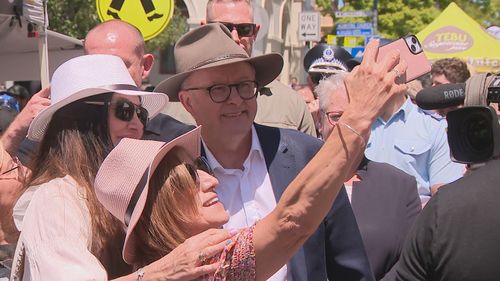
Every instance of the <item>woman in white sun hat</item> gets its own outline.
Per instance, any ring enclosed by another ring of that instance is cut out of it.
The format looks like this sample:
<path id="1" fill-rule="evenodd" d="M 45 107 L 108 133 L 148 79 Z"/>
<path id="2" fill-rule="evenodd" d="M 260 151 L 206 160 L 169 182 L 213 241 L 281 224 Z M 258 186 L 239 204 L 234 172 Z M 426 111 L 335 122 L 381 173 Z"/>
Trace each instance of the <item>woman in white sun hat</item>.
<path id="1" fill-rule="evenodd" d="M 32 175 L 14 209 L 14 216 L 18 229 L 22 230 L 13 264 L 12 278 L 18 280 L 107 280 L 130 272 L 130 268 L 124 267 L 120 254 L 124 233 L 108 213 L 96 200 L 92 186 L 94 177 L 100 164 L 106 155 L 123 137 L 141 138 L 146 119 L 153 117 L 169 101 L 164 93 L 139 92 L 121 58 L 108 55 L 89 55 L 73 59 L 60 66 L 54 74 L 51 83 L 51 105 L 37 115 L 30 127 L 27 137 L 41 142 L 39 155 L 34 159 Z M 201 249 L 214 254 L 222 250 L 225 242 L 231 235 L 228 231 L 211 229 L 187 240 L 168 255 L 150 264 L 147 269 L 153 272 L 150 276 L 159 276 L 173 280 L 189 280 L 216 269 L 216 264 L 201 265 L 197 263 L 197 254 Z M 125 275 L 119 280 L 136 280 L 136 274 Z"/>
<path id="2" fill-rule="evenodd" d="M 55 71 L 51 84 L 51 105 L 39 113 L 32 122 L 28 131 L 28 138 L 40 142 L 40 149 L 32 164 L 32 173 L 17 204 L 17 209 L 24 208 L 23 216 L 18 223 L 21 233 L 12 269 L 12 278 L 26 280 L 105 280 L 131 273 L 130 269 L 120 257 L 124 234 L 121 224 L 109 214 L 96 199 L 93 182 L 99 166 L 109 151 L 125 137 L 138 139 L 142 137 L 146 121 L 156 115 L 169 101 L 165 94 L 140 91 L 135 85 L 124 63 L 119 57 L 108 55 L 88 55 L 72 59 L 64 63 Z M 136 276 L 131 274 L 123 279 L 135 280 Z M 160 260 L 155 269 L 164 269 Z"/>

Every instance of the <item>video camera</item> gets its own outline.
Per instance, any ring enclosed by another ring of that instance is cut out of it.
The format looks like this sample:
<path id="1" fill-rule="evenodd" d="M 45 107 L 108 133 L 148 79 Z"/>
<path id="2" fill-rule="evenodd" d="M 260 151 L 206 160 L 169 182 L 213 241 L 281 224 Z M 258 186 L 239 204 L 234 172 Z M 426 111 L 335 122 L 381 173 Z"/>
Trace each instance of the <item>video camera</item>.
<path id="1" fill-rule="evenodd" d="M 466 83 L 452 84 L 446 84 L 424 89 L 417 94 L 416 101 L 419 106 L 424 109 L 437 109 L 456 105 L 464 103 L 464 107 L 451 111 L 447 114 L 448 128 L 448 141 L 450 148 L 452 160 L 459 163 L 472 164 L 484 163 L 493 158 L 500 155 L 500 130 L 499 117 L 491 106 L 487 106 L 491 103 L 500 103 L 500 73 L 495 74 L 481 74 L 475 75 L 469 78 Z"/>

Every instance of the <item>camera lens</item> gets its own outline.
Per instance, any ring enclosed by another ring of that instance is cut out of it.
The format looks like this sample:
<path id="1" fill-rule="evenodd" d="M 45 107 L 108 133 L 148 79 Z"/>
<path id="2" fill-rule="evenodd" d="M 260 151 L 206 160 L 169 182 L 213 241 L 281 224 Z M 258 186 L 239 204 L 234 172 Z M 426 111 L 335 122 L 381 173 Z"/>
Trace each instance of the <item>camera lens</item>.
<path id="1" fill-rule="evenodd" d="M 411 50 L 414 52 L 416 52 L 416 48 L 415 45 L 411 45 Z"/>
<path id="2" fill-rule="evenodd" d="M 491 144 L 491 124 L 480 114 L 475 114 L 465 121 L 466 123 L 464 124 L 466 141 L 470 146 L 473 150 L 479 153 L 488 148 Z"/>
<path id="3" fill-rule="evenodd" d="M 493 120 L 489 108 L 477 106 L 478 107 L 466 107 L 449 112 L 447 116 L 448 122 L 448 140 L 453 158 L 457 161 L 463 163 L 479 163 L 484 162 L 491 158 L 494 149 L 493 130 L 493 122 L 497 120 Z"/>
<path id="4" fill-rule="evenodd" d="M 411 39 L 413 44 L 417 44 L 417 42 L 416 38 L 412 37 L 412 39 Z"/>

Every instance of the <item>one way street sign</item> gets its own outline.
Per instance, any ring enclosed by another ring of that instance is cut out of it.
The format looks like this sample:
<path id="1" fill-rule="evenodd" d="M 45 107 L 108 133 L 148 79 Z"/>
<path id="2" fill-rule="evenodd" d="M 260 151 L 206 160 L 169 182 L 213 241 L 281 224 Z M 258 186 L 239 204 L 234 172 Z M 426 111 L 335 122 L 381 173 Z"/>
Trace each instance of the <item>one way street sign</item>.
<path id="1" fill-rule="evenodd" d="M 320 41 L 320 12 L 299 12 L 299 30 L 298 39 L 302 41 Z"/>

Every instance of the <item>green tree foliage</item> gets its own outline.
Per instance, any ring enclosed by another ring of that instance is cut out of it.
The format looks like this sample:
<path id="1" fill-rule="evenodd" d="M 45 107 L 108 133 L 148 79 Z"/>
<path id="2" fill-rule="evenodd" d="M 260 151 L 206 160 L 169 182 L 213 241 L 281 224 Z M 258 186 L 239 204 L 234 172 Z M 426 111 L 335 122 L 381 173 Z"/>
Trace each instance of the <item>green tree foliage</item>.
<path id="1" fill-rule="evenodd" d="M 378 25 L 379 33 L 384 37 L 393 39 L 402 37 L 409 34 L 413 34 L 417 33 L 434 20 L 440 13 L 438 9 L 433 5 L 433 1 L 427 0 L 398 0 L 394 1 L 380 1 L 378 9 L 379 10 Z"/>
<path id="2" fill-rule="evenodd" d="M 174 44 L 181 36 L 187 32 L 189 28 L 187 22 L 187 18 L 182 15 L 179 9 L 174 9 L 174 13 L 172 18 L 165 29 L 161 34 L 154 38 L 146 42 L 146 49 L 149 51 L 160 50 Z"/>
<path id="3" fill-rule="evenodd" d="M 330 0 L 316 0 L 316 6 L 318 6 L 322 15 L 332 15 L 333 10 L 332 5 L 332 1 Z"/>
<path id="4" fill-rule="evenodd" d="M 453 1 L 449 0 L 437 0 L 437 5 L 439 9 L 443 9 L 447 7 L 451 2 L 454 2 L 470 16 L 474 19 L 485 28 L 491 25 L 500 25 L 500 0 L 457 0 Z"/>
<path id="5" fill-rule="evenodd" d="M 417 33 L 434 20 L 448 5 L 452 0 L 382 0 L 378 2 L 378 34 L 389 39 L 395 39 L 409 34 L 413 34 Z M 457 0 L 454 2 L 473 18 L 485 27 L 494 24 L 499 24 L 498 20 L 500 15 L 500 0 Z M 359 10 L 372 10 L 374 1 L 370 0 L 352 0 L 350 1 L 344 1 L 345 6 L 341 9 L 342 11 Z M 335 19 L 332 4 L 332 0 L 316 0 L 316 3 L 323 15 L 329 14 Z M 351 22 L 360 21 L 371 22 L 372 18 L 338 18 L 335 22 Z"/>
<path id="6" fill-rule="evenodd" d="M 89 30 L 100 22 L 97 13 L 96 4 L 96 0 L 48 0 L 49 28 L 53 30 L 76 38 L 83 39 Z M 146 47 L 148 51 L 160 50 L 170 45 L 174 44 L 177 39 L 188 30 L 187 19 L 181 13 L 179 9 L 174 9 L 174 14 L 168 25 L 160 35 L 146 42 Z"/>
<path id="7" fill-rule="evenodd" d="M 76 38 L 83 39 L 88 31 L 94 26 L 99 23 L 99 19 L 97 13 L 95 0 L 74 0 L 70 1 L 60 0 L 49 0 L 47 4 L 49 19 L 49 28 L 53 30 Z"/>

